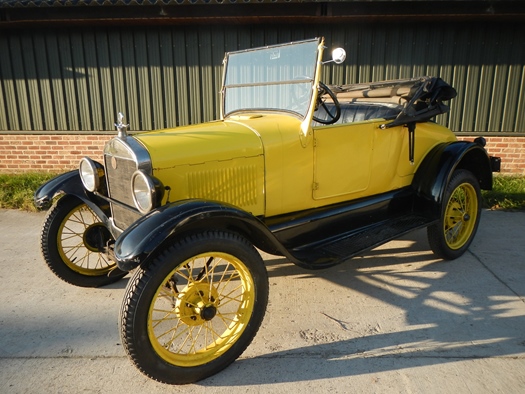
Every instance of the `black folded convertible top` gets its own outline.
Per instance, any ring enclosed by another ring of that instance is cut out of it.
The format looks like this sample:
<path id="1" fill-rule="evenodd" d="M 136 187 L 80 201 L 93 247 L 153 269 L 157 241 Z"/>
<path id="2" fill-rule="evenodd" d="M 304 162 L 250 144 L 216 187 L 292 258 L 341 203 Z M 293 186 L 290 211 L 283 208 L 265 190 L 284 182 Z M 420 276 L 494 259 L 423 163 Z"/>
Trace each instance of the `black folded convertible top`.
<path id="1" fill-rule="evenodd" d="M 385 81 L 366 84 L 358 84 L 338 86 L 331 87 L 338 97 L 342 96 L 356 98 L 379 99 L 400 97 L 400 101 L 404 102 L 403 108 L 397 117 L 391 122 L 384 125 L 385 128 L 412 123 L 425 122 L 438 115 L 448 112 L 450 107 L 442 102 L 456 97 L 457 93 L 455 89 L 440 78 L 436 77 L 426 76 L 415 78 Z"/>

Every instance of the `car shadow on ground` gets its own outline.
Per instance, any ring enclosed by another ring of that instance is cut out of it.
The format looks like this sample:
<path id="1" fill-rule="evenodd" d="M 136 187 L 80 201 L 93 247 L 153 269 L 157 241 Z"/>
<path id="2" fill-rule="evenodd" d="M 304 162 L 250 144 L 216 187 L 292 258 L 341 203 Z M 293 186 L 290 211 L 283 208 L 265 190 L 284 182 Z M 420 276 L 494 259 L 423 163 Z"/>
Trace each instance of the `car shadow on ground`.
<path id="1" fill-rule="evenodd" d="M 399 327 L 357 334 L 349 339 L 308 343 L 303 346 L 271 352 L 251 358 L 241 358 L 223 372 L 202 382 L 203 386 L 257 385 L 327 379 L 389 371 L 476 359 L 491 358 L 522 357 L 525 352 L 525 307 L 522 300 L 492 274 L 473 252 L 467 251 L 463 257 L 451 262 L 439 261 L 429 250 L 425 232 L 419 231 L 403 238 L 410 245 L 408 249 L 399 250 L 394 242 L 373 250 L 338 266 L 317 271 L 309 271 L 295 266 L 282 258 L 266 260 L 270 279 L 281 277 L 314 277 L 357 292 L 364 297 L 401 311 L 403 323 Z M 352 330 L 352 316 L 339 322 L 339 329 Z M 273 375 L 267 371 L 280 371 Z M 324 314 L 322 307 L 318 312 Z"/>

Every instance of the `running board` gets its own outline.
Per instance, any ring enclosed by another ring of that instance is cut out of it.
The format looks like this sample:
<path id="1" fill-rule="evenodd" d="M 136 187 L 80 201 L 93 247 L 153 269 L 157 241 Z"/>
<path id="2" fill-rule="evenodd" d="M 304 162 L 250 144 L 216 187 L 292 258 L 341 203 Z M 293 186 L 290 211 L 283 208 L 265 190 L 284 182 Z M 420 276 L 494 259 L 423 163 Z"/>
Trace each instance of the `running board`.
<path id="1" fill-rule="evenodd" d="M 395 218 L 386 220 L 372 225 L 358 231 L 341 234 L 335 237 L 318 242 L 293 248 L 289 251 L 298 261 L 298 265 L 311 269 L 320 269 L 329 267 L 338 264 L 355 256 L 365 251 L 380 245 L 414 230 L 426 227 L 435 221 L 421 216 L 409 215 L 401 218 Z"/>

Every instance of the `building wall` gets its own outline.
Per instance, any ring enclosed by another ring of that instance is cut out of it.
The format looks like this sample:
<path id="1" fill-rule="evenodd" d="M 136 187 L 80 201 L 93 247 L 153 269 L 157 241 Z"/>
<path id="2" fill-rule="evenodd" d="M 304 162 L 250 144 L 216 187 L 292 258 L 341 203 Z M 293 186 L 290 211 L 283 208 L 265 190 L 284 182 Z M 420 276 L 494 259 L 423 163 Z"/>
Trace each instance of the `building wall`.
<path id="1" fill-rule="evenodd" d="M 87 156 L 102 162 L 102 150 L 105 143 L 113 135 L 56 135 L 12 134 L 10 135 L 0 135 L 0 173 L 48 172 L 53 173 L 58 173 L 76 169 L 82 157 Z"/>
<path id="2" fill-rule="evenodd" d="M 516 23 L 475 23 L 397 24 L 384 22 L 380 24 L 293 25 L 281 27 L 271 25 L 223 27 L 189 26 L 77 29 L 5 30 L 0 35 L 0 53 L 7 54 L 0 57 L 0 131 L 112 131 L 118 110 L 126 114 L 132 130 L 146 130 L 176 126 L 216 119 L 219 115 L 223 57 L 226 51 L 324 36 L 328 47 L 344 46 L 349 56 L 344 64 L 326 67 L 323 77 L 325 83 L 358 83 L 427 75 L 440 76 L 458 90 L 458 97 L 451 102 L 451 113 L 437 120 L 457 132 L 525 132 L 525 25 Z"/>
<path id="3" fill-rule="evenodd" d="M 501 173 L 507 175 L 525 175 L 525 136 L 518 136 L 514 137 L 504 136 L 487 136 L 489 137 L 484 137 L 487 141 L 486 149 L 489 155 L 493 156 L 500 157 L 502 161 L 501 166 Z M 479 136 L 459 136 L 458 139 L 462 140 L 472 141 Z"/>
<path id="4" fill-rule="evenodd" d="M 62 172 L 77 169 L 80 159 L 86 155 L 102 163 L 102 151 L 104 144 L 113 135 L 18 135 L 0 135 L 0 173 L 49 172 Z M 525 175 L 525 136 L 505 137 L 486 137 L 487 143 L 486 149 L 490 155 L 502 157 L 502 174 Z M 459 136 L 459 140 L 473 140 L 478 136 Z"/>
<path id="5" fill-rule="evenodd" d="M 54 29 L 22 29 L 4 30 L 0 36 L 0 57 L 0 172 L 16 172 L 34 170 L 57 171 L 76 167 L 80 156 L 100 156 L 103 143 L 109 136 L 99 133 L 113 131 L 118 111 L 123 111 L 132 131 L 172 127 L 215 119 L 220 115 L 219 91 L 221 86 L 223 52 L 320 36 L 324 36 L 329 47 L 344 46 L 348 55 L 344 65 L 326 67 L 322 80 L 327 83 L 357 83 L 429 75 L 440 76 L 458 90 L 458 97 L 451 101 L 451 113 L 437 117 L 437 121 L 457 132 L 476 134 L 490 132 L 517 133 L 515 138 L 505 148 L 513 162 L 504 162 L 504 171 L 524 173 L 520 163 L 525 133 L 525 46 L 521 43 L 525 33 L 525 25 L 516 22 L 483 24 L 462 22 L 416 23 L 347 23 L 349 24 L 226 26 L 115 27 Z"/>

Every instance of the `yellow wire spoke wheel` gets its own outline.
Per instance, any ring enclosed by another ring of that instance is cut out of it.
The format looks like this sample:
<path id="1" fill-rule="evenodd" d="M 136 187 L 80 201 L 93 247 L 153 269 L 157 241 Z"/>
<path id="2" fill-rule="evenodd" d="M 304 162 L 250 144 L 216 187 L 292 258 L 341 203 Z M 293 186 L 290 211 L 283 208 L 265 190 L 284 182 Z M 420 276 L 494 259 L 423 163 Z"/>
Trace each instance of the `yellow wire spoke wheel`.
<path id="1" fill-rule="evenodd" d="M 186 261 L 170 273 L 158 289 L 151 305 L 148 327 L 148 334 L 155 350 L 163 359 L 172 364 L 185 367 L 189 367 L 207 363 L 217 358 L 231 347 L 242 333 L 249 322 L 253 311 L 255 298 L 255 285 L 250 273 L 246 266 L 234 256 L 222 253 L 212 253 L 197 256 Z M 196 279 L 195 274 L 204 272 L 201 278 Z"/>
<path id="2" fill-rule="evenodd" d="M 452 193 L 445 209 L 445 215 L 443 223 L 444 238 L 451 249 L 458 249 L 465 245 L 471 236 L 476 222 L 478 211 L 478 202 L 475 189 L 470 183 L 461 183 Z"/>
<path id="3" fill-rule="evenodd" d="M 82 200 L 70 195 L 65 195 L 55 203 L 48 213 L 43 224 L 40 242 L 43 256 L 48 266 L 56 276 L 69 283 L 83 287 L 96 287 L 106 285 L 122 278 L 126 273 L 117 269 L 116 263 L 109 259 L 106 254 L 100 252 L 101 248 L 105 247 L 107 242 L 111 240 L 111 234 L 96 215 Z"/>
<path id="4" fill-rule="evenodd" d="M 241 354 L 253 339 L 263 319 L 268 299 L 268 282 L 266 270 L 259 254 L 245 239 L 234 233 L 216 231 L 203 233 L 184 238 L 164 248 L 146 267 L 139 267 L 128 284 L 121 312 L 121 334 L 124 347 L 131 359 L 141 372 L 156 380 L 171 384 L 186 384 L 206 378 L 225 368 Z"/>
<path id="5" fill-rule="evenodd" d="M 481 210 L 481 194 L 478 181 L 470 171 L 464 170 L 457 170 L 453 174 L 447 186 L 443 200 L 442 215 L 439 222 L 428 227 L 427 230 L 428 241 L 433 252 L 439 257 L 449 260 L 455 259 L 459 257 L 467 250 L 475 235 L 479 223 Z"/>
<path id="6" fill-rule="evenodd" d="M 115 263 L 108 259 L 106 255 L 100 253 L 96 245 L 98 235 L 106 233 L 105 237 L 109 237 L 109 233 L 92 210 L 84 204 L 74 208 L 63 220 L 60 224 L 57 236 L 58 249 L 62 259 L 67 266 L 74 271 L 83 275 L 93 276 L 97 276 L 106 274 L 115 267 Z"/>

